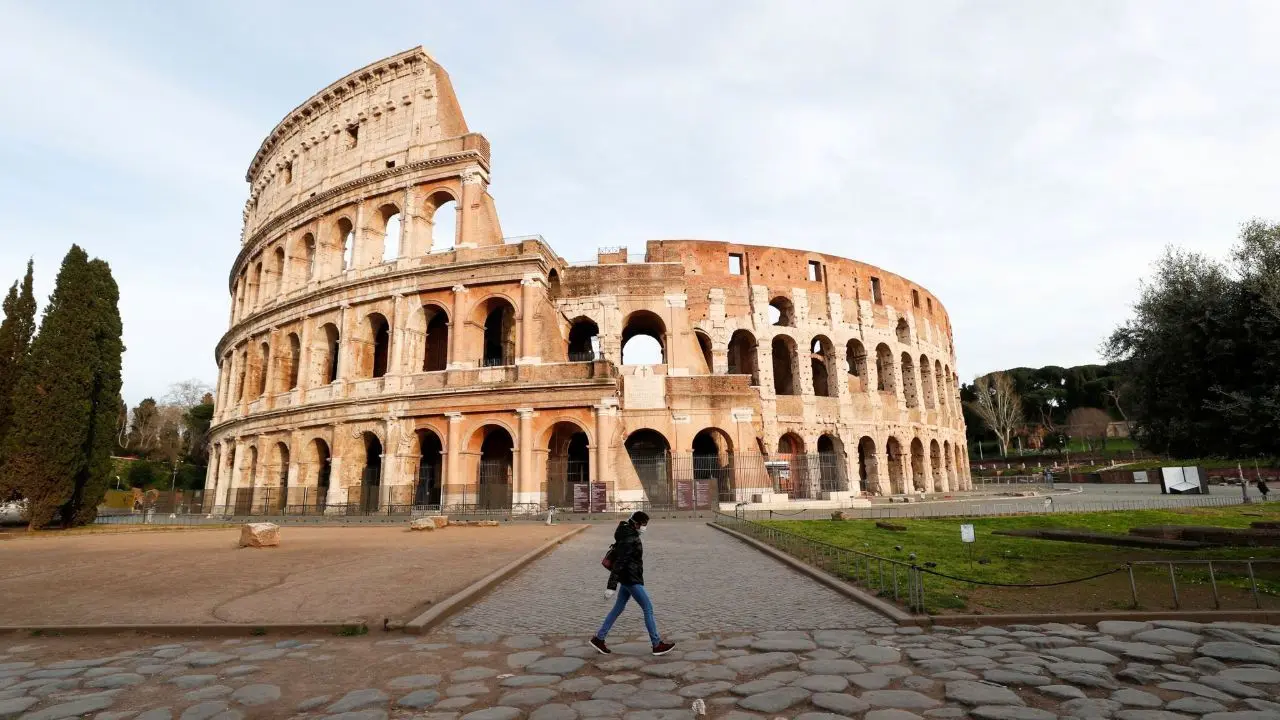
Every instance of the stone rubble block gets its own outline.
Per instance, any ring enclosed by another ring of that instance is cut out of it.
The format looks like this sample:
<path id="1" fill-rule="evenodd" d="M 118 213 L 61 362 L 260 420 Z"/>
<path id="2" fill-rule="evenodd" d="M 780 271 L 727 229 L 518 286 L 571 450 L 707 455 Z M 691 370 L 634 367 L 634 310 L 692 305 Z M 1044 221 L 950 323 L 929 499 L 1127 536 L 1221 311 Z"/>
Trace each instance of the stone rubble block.
<path id="1" fill-rule="evenodd" d="M 239 548 L 249 547 L 262 548 L 280 546 L 280 527 L 273 523 L 248 523 L 242 526 L 239 542 Z"/>

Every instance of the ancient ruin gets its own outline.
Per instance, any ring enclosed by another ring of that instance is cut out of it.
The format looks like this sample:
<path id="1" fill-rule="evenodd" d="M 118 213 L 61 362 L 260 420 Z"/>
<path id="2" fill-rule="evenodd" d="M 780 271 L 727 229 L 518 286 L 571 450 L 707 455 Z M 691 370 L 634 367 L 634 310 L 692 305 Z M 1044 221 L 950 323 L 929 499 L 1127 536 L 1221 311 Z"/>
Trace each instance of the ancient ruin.
<path id="1" fill-rule="evenodd" d="M 949 316 L 937 298 L 905 278 L 853 260 L 799 250 L 688 240 L 650 240 L 641 259 L 620 248 L 600 250 L 594 263 L 571 264 L 539 237 L 503 237 L 489 184 L 490 148 L 486 138 L 469 130 L 445 70 L 419 47 L 369 65 L 332 84 L 289 113 L 262 143 L 249 168 L 242 247 L 230 271 L 231 326 L 216 347 L 219 375 L 206 503 L 239 511 L 407 511 L 413 507 L 616 509 L 635 507 L 681 508 L 805 502 L 847 506 L 867 494 L 950 492 L 970 486 Z"/>

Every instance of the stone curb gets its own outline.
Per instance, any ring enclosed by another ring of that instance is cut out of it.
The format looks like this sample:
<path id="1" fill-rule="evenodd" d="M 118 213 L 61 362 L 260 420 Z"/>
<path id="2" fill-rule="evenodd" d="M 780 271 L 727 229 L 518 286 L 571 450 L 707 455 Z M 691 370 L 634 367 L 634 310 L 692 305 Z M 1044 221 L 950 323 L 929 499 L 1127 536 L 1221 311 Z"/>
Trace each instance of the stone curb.
<path id="1" fill-rule="evenodd" d="M 889 617 L 894 622 L 907 625 L 928 625 L 929 617 L 913 615 L 858 588 L 833 577 L 826 573 L 770 546 L 745 535 L 709 522 L 708 526 L 737 539 L 825 585 L 843 595 Z"/>
<path id="2" fill-rule="evenodd" d="M 1048 614 L 939 615 L 928 616 L 932 625 L 997 626 L 1019 624 L 1068 623 L 1095 624 L 1100 621 L 1115 620 L 1149 621 L 1154 620 L 1182 620 L 1204 622 L 1224 621 L 1251 622 L 1267 624 L 1280 624 L 1280 610 L 1240 610 L 1164 611 L 1135 611 L 1067 612 Z"/>
<path id="3" fill-rule="evenodd" d="M 358 634 L 367 634 L 368 628 L 365 619 L 354 619 L 347 622 L 313 623 L 279 623 L 247 624 L 235 623 L 203 624 L 123 624 L 75 625 L 56 626 L 48 625 L 0 626 L 0 635 L 15 633 L 34 635 L 57 636 L 64 635 L 81 636 L 135 633 L 140 634 L 198 636 L 249 636 L 271 634 L 323 633 L 332 634 L 358 629 Z"/>
<path id="4" fill-rule="evenodd" d="M 494 587 L 561 543 L 589 529 L 590 525 L 583 525 L 575 528 L 545 543 L 541 546 L 440 602 L 405 625 L 403 631 L 409 634 L 422 634 L 479 598 Z"/>

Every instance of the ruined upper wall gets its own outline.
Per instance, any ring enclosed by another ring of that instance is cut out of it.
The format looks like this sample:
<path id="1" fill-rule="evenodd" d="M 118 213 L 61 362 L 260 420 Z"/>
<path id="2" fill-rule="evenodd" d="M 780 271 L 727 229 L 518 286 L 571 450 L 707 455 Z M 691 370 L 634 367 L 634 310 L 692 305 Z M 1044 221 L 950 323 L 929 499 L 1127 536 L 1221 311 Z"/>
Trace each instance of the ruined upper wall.
<path id="1" fill-rule="evenodd" d="M 289 113 L 269 134 L 253 158 L 245 178 L 252 185 L 245 209 L 244 239 L 252 238 L 256 230 L 281 212 L 322 192 L 368 175 L 442 156 L 473 154 L 487 172 L 489 148 L 482 136 L 470 134 L 447 72 L 419 46 L 361 68 L 323 89 Z"/>

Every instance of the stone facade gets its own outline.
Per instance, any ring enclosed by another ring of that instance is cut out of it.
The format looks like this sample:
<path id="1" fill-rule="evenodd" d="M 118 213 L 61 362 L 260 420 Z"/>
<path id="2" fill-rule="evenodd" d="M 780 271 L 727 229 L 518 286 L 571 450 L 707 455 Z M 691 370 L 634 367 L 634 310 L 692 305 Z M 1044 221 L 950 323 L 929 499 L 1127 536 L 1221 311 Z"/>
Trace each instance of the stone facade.
<path id="1" fill-rule="evenodd" d="M 851 500 L 866 493 L 945 492 L 969 487 L 950 321 L 939 300 L 907 279 L 853 260 L 796 250 L 700 241 L 649 241 L 643 261 L 631 260 L 624 249 L 601 250 L 596 263 L 570 266 L 539 237 L 503 238 L 489 184 L 489 144 L 468 130 L 446 72 L 419 47 L 372 64 L 331 85 L 289 114 L 271 133 L 251 162 L 241 250 L 230 272 L 231 326 L 216 347 L 219 376 L 207 488 L 220 504 L 273 497 L 282 505 L 351 506 L 570 504 L 574 483 L 603 482 L 609 503 L 674 503 L 680 479 L 709 479 L 720 501 Z M 622 353 L 643 335 L 658 341 L 656 362 L 625 365 Z"/>

